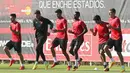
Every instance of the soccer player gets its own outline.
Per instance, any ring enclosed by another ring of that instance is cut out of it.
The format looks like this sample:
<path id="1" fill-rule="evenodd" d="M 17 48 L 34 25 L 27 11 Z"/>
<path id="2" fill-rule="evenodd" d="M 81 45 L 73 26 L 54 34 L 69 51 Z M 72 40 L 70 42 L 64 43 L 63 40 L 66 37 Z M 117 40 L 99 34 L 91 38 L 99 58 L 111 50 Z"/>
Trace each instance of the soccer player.
<path id="1" fill-rule="evenodd" d="M 94 36 L 96 36 L 98 32 L 99 42 L 98 51 L 99 53 L 104 66 L 104 71 L 108 71 L 109 69 L 107 66 L 107 64 L 105 54 L 106 53 L 113 62 L 115 60 L 113 59 L 111 54 L 109 50 L 110 49 L 105 47 L 109 38 L 109 35 L 110 33 L 107 27 L 107 23 L 108 25 L 109 23 L 102 21 L 99 15 L 95 15 L 93 19 L 95 21 L 96 25 L 95 25 L 94 29 L 90 29 L 90 30 Z"/>
<path id="2" fill-rule="evenodd" d="M 33 20 L 33 24 L 35 32 L 35 36 L 37 44 L 36 49 L 36 60 L 34 65 L 32 69 L 33 69 L 33 70 L 37 68 L 38 60 L 39 60 L 39 56 L 41 56 L 42 59 L 44 64 L 45 64 L 45 69 L 48 69 L 48 66 L 49 64 L 46 60 L 45 56 L 43 52 L 43 45 L 46 41 L 48 33 L 48 23 L 50 25 L 50 29 L 54 28 L 53 27 L 53 23 L 48 19 L 41 16 L 41 12 L 38 10 L 36 10 L 35 14 L 36 18 Z"/>
<path id="3" fill-rule="evenodd" d="M 21 27 L 20 23 L 16 21 L 16 14 L 10 14 L 10 18 L 11 22 L 9 27 L 11 32 L 12 32 L 12 37 L 10 41 L 5 45 L 4 50 L 6 54 L 10 59 L 10 63 L 9 66 L 12 66 L 13 63 L 15 63 L 15 61 L 12 57 L 9 51 L 9 49 L 10 51 L 13 47 L 16 52 L 17 50 L 17 53 L 20 58 L 20 63 L 21 65 L 19 69 L 21 70 L 25 69 L 24 64 L 23 65 L 24 60 L 23 56 L 21 52 L 22 48 L 21 47 L 22 38 L 21 40 Z"/>
<path id="4" fill-rule="evenodd" d="M 60 9 L 58 9 L 54 12 L 57 13 L 56 27 L 57 28 L 52 30 L 54 31 L 52 32 L 57 33 L 56 38 L 53 40 L 51 48 L 52 55 L 54 59 L 54 62 L 52 66 L 50 67 L 52 68 L 56 66 L 57 64 L 58 66 L 58 63 L 56 57 L 55 50 L 53 49 L 59 45 L 60 45 L 60 47 L 62 50 L 62 52 L 66 58 L 68 63 L 68 65 L 67 69 L 70 70 L 71 66 L 71 64 L 69 56 L 66 51 L 67 47 L 68 36 L 67 35 L 67 21 L 62 15 L 62 10 Z"/>
<path id="5" fill-rule="evenodd" d="M 109 48 L 112 48 L 114 46 L 115 51 L 116 51 L 118 56 L 120 60 L 121 66 L 121 72 L 124 72 L 125 70 L 124 61 L 121 51 L 122 53 L 122 38 L 123 40 L 122 35 L 121 26 L 120 19 L 114 14 L 116 14 L 116 10 L 113 8 L 109 10 L 109 14 L 110 18 L 109 19 L 109 24 L 111 25 L 108 25 L 109 30 L 110 28 L 111 34 L 111 38 L 109 39 L 107 44 Z M 110 66 L 109 67 L 111 68 L 115 62 L 110 62 Z"/>
<path id="6" fill-rule="evenodd" d="M 75 20 L 72 24 L 73 29 L 72 30 L 68 30 L 69 33 L 74 34 L 74 38 L 71 43 L 70 46 L 71 47 L 69 53 L 70 51 L 70 55 L 71 53 L 74 57 L 75 55 L 75 64 L 73 70 L 74 68 L 74 72 L 77 68 L 78 70 L 78 65 L 80 65 L 80 63 L 82 60 L 83 59 L 79 57 L 78 52 L 78 51 L 84 40 L 84 34 L 88 31 L 85 23 L 80 19 L 79 20 L 80 15 L 80 12 L 76 11 L 74 15 L 74 20 Z"/>

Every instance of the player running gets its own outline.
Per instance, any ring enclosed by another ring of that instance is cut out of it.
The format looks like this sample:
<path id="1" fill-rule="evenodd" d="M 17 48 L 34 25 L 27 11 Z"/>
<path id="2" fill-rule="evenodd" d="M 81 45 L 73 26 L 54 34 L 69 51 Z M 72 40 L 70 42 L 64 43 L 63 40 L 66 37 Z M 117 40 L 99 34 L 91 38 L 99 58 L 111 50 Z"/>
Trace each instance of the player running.
<path id="1" fill-rule="evenodd" d="M 51 48 L 52 55 L 54 59 L 54 62 L 52 66 L 50 67 L 52 68 L 56 66 L 57 65 L 58 65 L 57 59 L 56 58 L 56 54 L 54 48 L 58 46 L 59 44 L 61 49 L 62 49 L 62 53 L 63 53 L 67 60 L 68 65 L 67 70 L 70 70 L 71 66 L 71 64 L 69 56 L 66 51 L 67 47 L 68 36 L 67 33 L 67 21 L 62 15 L 62 10 L 60 9 L 58 9 L 54 12 L 57 13 L 56 27 L 57 28 L 52 30 L 54 31 L 52 32 L 57 33 L 56 38 L 53 40 Z"/>
<path id="2" fill-rule="evenodd" d="M 48 23 L 50 25 L 50 29 L 54 28 L 53 27 L 53 24 L 49 19 L 42 17 L 40 11 L 38 10 L 37 9 L 35 13 L 36 17 L 33 21 L 33 24 L 35 32 L 35 36 L 37 44 L 36 49 L 36 60 L 34 65 L 32 69 L 33 69 L 33 70 L 37 68 L 39 57 L 40 55 L 42 59 L 44 64 L 45 64 L 45 69 L 48 69 L 48 66 L 49 64 L 46 60 L 45 56 L 43 52 L 43 45 L 46 41 L 48 33 Z"/>
<path id="3" fill-rule="evenodd" d="M 20 58 L 20 63 L 21 65 L 19 69 L 21 70 L 25 69 L 24 64 L 23 65 L 24 60 L 23 56 L 21 52 L 22 52 L 21 43 L 22 42 L 21 35 L 21 27 L 20 23 L 16 21 L 16 14 L 10 14 L 10 16 L 11 22 L 9 28 L 10 26 L 10 30 L 12 33 L 12 37 L 10 41 L 8 42 L 7 43 L 4 48 L 4 50 L 6 54 L 10 59 L 10 63 L 9 66 L 12 66 L 13 63 L 15 63 L 15 61 L 12 57 L 9 51 L 9 49 L 10 51 L 13 47 L 16 52 L 17 50 L 17 53 Z"/>
<path id="4" fill-rule="evenodd" d="M 109 14 L 110 18 L 109 19 L 109 24 L 111 25 L 108 25 L 108 29 L 109 28 L 111 32 L 111 36 L 109 40 L 108 41 L 107 45 L 109 45 L 106 47 L 112 48 L 114 46 L 115 51 L 116 51 L 118 56 L 120 60 L 121 66 L 121 72 L 124 72 L 125 70 L 124 61 L 121 51 L 122 53 L 122 38 L 123 40 L 122 35 L 121 26 L 120 19 L 114 14 L 116 14 L 116 10 L 113 8 L 109 10 Z M 109 65 L 110 69 L 113 65 L 114 64 L 116 63 L 114 62 L 110 62 L 110 67 Z"/>
<path id="5" fill-rule="evenodd" d="M 69 52 L 74 56 L 75 56 L 75 64 L 73 70 L 74 68 L 74 72 L 77 68 L 78 70 L 78 63 L 79 65 L 82 60 L 83 59 L 79 57 L 78 52 L 78 51 L 84 40 L 84 34 L 88 31 L 85 23 L 80 19 L 79 20 L 80 15 L 80 12 L 76 11 L 74 15 L 74 20 L 75 20 L 72 25 L 73 29 L 72 30 L 68 30 L 69 33 L 74 34 L 74 38 L 71 43 L 70 47 L 71 47 Z"/>
<path id="6" fill-rule="evenodd" d="M 109 68 L 106 66 L 108 66 L 106 61 L 105 52 L 111 60 L 113 63 L 114 61 L 114 59 L 113 59 L 111 54 L 108 47 L 107 49 L 106 46 L 104 45 L 106 45 L 109 38 L 109 35 L 110 33 L 107 27 L 107 23 L 108 25 L 109 23 L 102 21 L 99 15 L 95 15 L 93 19 L 94 20 L 96 24 L 94 28 L 95 29 L 90 29 L 90 30 L 94 36 L 96 36 L 98 32 L 99 43 L 98 50 L 99 53 L 104 66 L 104 71 L 109 71 Z"/>

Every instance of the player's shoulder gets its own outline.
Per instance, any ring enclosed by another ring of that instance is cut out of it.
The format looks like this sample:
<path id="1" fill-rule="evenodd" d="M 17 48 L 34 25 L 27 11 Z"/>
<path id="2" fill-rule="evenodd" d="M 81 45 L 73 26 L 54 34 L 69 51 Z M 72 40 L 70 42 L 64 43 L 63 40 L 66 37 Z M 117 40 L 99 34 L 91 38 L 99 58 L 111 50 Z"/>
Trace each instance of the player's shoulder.
<path id="1" fill-rule="evenodd" d="M 63 19 L 63 22 L 67 22 L 67 19 L 63 17 L 62 21 Z"/>
<path id="2" fill-rule="evenodd" d="M 34 17 L 33 22 L 37 21 L 36 17 L 35 19 Z"/>
<path id="3" fill-rule="evenodd" d="M 116 16 L 115 18 L 116 20 L 120 20 L 120 18 Z"/>
<path id="4" fill-rule="evenodd" d="M 115 16 L 114 20 L 120 20 L 120 18 L 116 16 Z M 113 18 L 109 18 L 110 21 L 114 19 Z"/>
<path id="5" fill-rule="evenodd" d="M 79 23 L 86 26 L 85 22 L 82 20 L 80 20 Z"/>
<path id="6" fill-rule="evenodd" d="M 79 19 L 79 22 L 83 22 L 83 20 Z"/>
<path id="7" fill-rule="evenodd" d="M 17 21 L 14 23 L 10 23 L 12 24 L 16 24 L 17 27 L 20 27 L 22 25 Z"/>
<path id="8" fill-rule="evenodd" d="M 80 19 L 79 21 L 80 23 L 84 23 L 84 21 Z"/>
<path id="9" fill-rule="evenodd" d="M 98 24 L 96 24 L 95 23 L 94 28 L 96 28 L 100 25 Z"/>
<path id="10" fill-rule="evenodd" d="M 101 22 L 105 25 L 110 24 L 107 22 L 103 21 Z"/>
<path id="11" fill-rule="evenodd" d="M 64 17 L 63 16 L 62 20 L 66 21 L 66 18 Z"/>
<path id="12" fill-rule="evenodd" d="M 41 17 L 40 16 L 41 20 L 47 20 L 48 22 L 49 19 L 42 16 Z"/>
<path id="13" fill-rule="evenodd" d="M 16 24 L 19 25 L 20 25 L 20 22 L 16 21 Z"/>

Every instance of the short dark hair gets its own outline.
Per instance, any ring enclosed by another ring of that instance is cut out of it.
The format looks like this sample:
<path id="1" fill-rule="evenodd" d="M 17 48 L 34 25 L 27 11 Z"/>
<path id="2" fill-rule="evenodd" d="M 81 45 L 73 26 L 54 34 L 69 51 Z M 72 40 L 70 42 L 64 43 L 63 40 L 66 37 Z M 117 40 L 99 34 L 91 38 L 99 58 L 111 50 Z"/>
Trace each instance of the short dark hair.
<path id="1" fill-rule="evenodd" d="M 117 13 L 116 12 L 115 8 L 111 8 L 110 11 L 112 11 L 113 13 Z"/>
<path id="2" fill-rule="evenodd" d="M 13 13 L 11 14 L 9 15 L 16 18 L 16 14 L 14 13 Z"/>
<path id="3" fill-rule="evenodd" d="M 62 13 L 62 10 L 60 9 L 58 9 L 54 12 L 57 13 Z"/>
<path id="4" fill-rule="evenodd" d="M 75 14 L 80 16 L 80 12 L 78 11 L 76 11 Z"/>
<path id="5" fill-rule="evenodd" d="M 99 15 L 95 15 L 93 19 L 94 20 L 99 20 L 97 21 L 101 20 L 101 17 Z"/>
<path id="6" fill-rule="evenodd" d="M 40 10 L 36 10 L 35 13 L 36 14 L 41 14 Z"/>

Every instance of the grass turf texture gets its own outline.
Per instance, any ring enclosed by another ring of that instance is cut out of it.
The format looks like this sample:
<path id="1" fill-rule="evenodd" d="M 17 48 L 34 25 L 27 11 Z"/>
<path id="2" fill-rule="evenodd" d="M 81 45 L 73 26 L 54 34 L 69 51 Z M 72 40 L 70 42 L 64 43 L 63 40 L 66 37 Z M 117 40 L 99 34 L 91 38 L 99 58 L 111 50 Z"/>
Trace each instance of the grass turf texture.
<path id="1" fill-rule="evenodd" d="M 51 69 L 49 65 L 49 69 L 47 70 L 44 69 L 44 65 L 40 64 L 38 64 L 38 68 L 36 70 L 32 70 L 33 64 L 25 64 L 25 70 L 19 70 L 20 65 L 18 64 L 14 64 L 10 67 L 9 68 L 8 64 L 0 64 L 0 73 L 120 73 L 120 66 L 113 66 L 109 72 L 105 72 L 103 71 L 103 67 L 101 66 L 88 66 L 84 65 L 79 67 L 76 71 L 72 71 L 72 69 L 69 71 L 67 71 L 67 65 L 58 65 L 55 67 Z M 123 73 L 130 73 L 130 68 L 128 67 L 126 67 L 126 72 Z M 99 68 L 97 69 L 99 70 L 94 70 L 95 67 Z"/>

